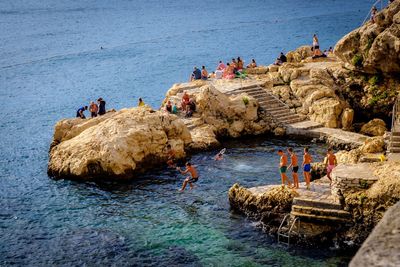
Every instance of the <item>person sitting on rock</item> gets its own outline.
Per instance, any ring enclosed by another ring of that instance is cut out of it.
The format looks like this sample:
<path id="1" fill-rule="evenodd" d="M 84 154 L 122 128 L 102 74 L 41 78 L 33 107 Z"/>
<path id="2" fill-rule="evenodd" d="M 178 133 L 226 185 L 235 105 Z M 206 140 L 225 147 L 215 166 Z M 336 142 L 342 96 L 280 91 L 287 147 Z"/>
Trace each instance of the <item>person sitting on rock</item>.
<path id="1" fill-rule="evenodd" d="M 166 106 L 165 105 L 165 110 L 170 113 L 172 113 L 172 104 L 170 100 L 168 100 Z"/>
<path id="2" fill-rule="evenodd" d="M 276 60 L 274 64 L 274 65 L 278 65 L 279 66 L 286 62 L 287 62 L 287 57 L 283 54 L 285 53 L 281 52 L 280 55 Z"/>
<path id="3" fill-rule="evenodd" d="M 233 79 L 235 77 L 234 72 L 234 68 L 229 64 L 231 63 L 227 63 L 227 66 L 224 71 L 223 76 L 224 79 Z"/>
<path id="4" fill-rule="evenodd" d="M 286 154 L 280 149 L 278 151 L 278 155 L 280 156 L 280 160 L 279 169 L 281 177 L 282 186 L 285 186 L 287 180 L 289 187 L 291 187 L 291 184 L 286 174 L 287 168 L 288 159 Z"/>
<path id="5" fill-rule="evenodd" d="M 105 107 L 106 103 L 101 97 L 97 100 L 99 108 L 98 112 L 98 116 L 99 114 L 100 116 L 105 114 L 106 113 L 106 109 Z"/>
<path id="6" fill-rule="evenodd" d="M 143 100 L 141 99 L 143 98 L 139 98 L 138 103 L 138 107 L 142 107 L 146 105 L 145 104 Z"/>
<path id="7" fill-rule="evenodd" d="M 327 152 L 326 161 L 327 176 L 331 183 L 332 183 L 331 174 L 332 170 L 334 169 L 337 164 L 337 160 L 335 155 L 333 153 L 332 148 L 329 148 Z"/>
<path id="8" fill-rule="evenodd" d="M 242 59 L 239 57 L 237 59 L 237 70 L 241 72 L 242 71 L 244 67 L 244 63 Z"/>
<path id="9" fill-rule="evenodd" d="M 257 66 L 255 59 L 252 59 L 250 64 L 246 66 L 248 67 L 246 68 L 256 68 Z"/>
<path id="10" fill-rule="evenodd" d="M 330 46 L 328 52 L 331 53 L 333 53 L 333 48 L 331 47 Z"/>
<path id="11" fill-rule="evenodd" d="M 189 94 L 185 91 L 182 97 L 181 106 L 182 111 L 186 112 L 187 108 L 187 106 L 189 103 L 190 102 L 190 98 Z"/>
<path id="12" fill-rule="evenodd" d="M 232 66 L 234 70 L 237 70 L 237 62 L 235 58 L 232 58 L 232 60 L 230 64 L 231 68 Z"/>
<path id="13" fill-rule="evenodd" d="M 316 34 L 314 34 L 313 37 L 312 50 L 314 51 L 315 49 L 319 49 L 319 42 L 318 38 Z"/>
<path id="14" fill-rule="evenodd" d="M 194 67 L 194 69 L 191 75 L 191 77 L 190 81 L 196 80 L 200 80 L 201 78 L 201 71 L 196 67 Z"/>
<path id="15" fill-rule="evenodd" d="M 190 99 L 189 102 L 186 107 L 187 111 L 186 109 L 186 117 L 191 117 L 196 110 L 196 105 L 193 99 Z"/>
<path id="16" fill-rule="evenodd" d="M 226 67 L 226 65 L 221 61 L 219 61 L 219 63 L 217 67 L 217 70 L 219 70 L 223 71 Z"/>
<path id="17" fill-rule="evenodd" d="M 213 70 L 213 72 L 209 74 L 208 78 L 211 79 L 212 79 L 216 78 L 216 74 Z"/>
<path id="18" fill-rule="evenodd" d="M 311 175 L 311 167 L 312 157 L 309 153 L 309 149 L 308 148 L 304 148 L 303 164 L 303 174 L 305 179 L 307 191 L 308 190 L 310 189 Z"/>
<path id="19" fill-rule="evenodd" d="M 84 111 L 88 109 L 88 106 L 83 106 L 85 107 L 82 107 L 77 110 L 76 117 L 79 118 L 84 119 L 86 118 L 84 114 Z"/>
<path id="20" fill-rule="evenodd" d="M 172 108 L 172 114 L 177 114 L 178 112 L 178 108 L 176 104 L 175 102 Z"/>
<path id="21" fill-rule="evenodd" d="M 191 176 L 187 176 L 183 183 L 182 188 L 178 191 L 183 192 L 188 184 L 188 182 L 191 190 L 195 187 L 194 186 L 193 184 L 197 182 L 199 178 L 199 176 L 195 167 L 189 162 L 188 162 L 184 165 L 186 165 L 186 170 L 182 171 L 181 168 L 177 167 L 176 170 L 178 170 L 181 174 L 185 174 L 189 173 L 190 175 Z"/>
<path id="22" fill-rule="evenodd" d="M 167 147 L 167 154 L 168 158 L 167 163 L 170 168 L 174 168 L 176 167 L 175 164 L 175 152 L 172 148 L 170 144 L 168 144 Z"/>
<path id="23" fill-rule="evenodd" d="M 91 118 L 97 117 L 98 109 L 98 105 L 93 101 L 91 101 L 89 108 L 89 110 L 91 114 Z"/>
<path id="24" fill-rule="evenodd" d="M 206 66 L 202 66 L 201 75 L 201 79 L 203 80 L 207 80 L 208 78 L 208 72 L 205 67 Z"/>

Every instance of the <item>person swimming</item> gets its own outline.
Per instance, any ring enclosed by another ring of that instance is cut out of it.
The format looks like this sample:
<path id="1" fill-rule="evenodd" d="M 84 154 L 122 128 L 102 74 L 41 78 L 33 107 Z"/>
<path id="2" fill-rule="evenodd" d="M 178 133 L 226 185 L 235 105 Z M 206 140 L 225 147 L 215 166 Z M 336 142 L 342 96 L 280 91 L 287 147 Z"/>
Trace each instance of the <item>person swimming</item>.
<path id="1" fill-rule="evenodd" d="M 190 162 L 188 162 L 184 165 L 186 166 L 186 170 L 182 171 L 180 167 L 177 167 L 176 170 L 178 170 L 182 175 L 189 173 L 190 175 L 191 176 L 187 176 L 182 185 L 182 188 L 178 191 L 183 192 L 188 184 L 188 182 L 191 190 L 195 187 L 194 186 L 193 184 L 197 182 L 199 178 L 199 176 L 196 169 L 195 168 Z"/>
<path id="2" fill-rule="evenodd" d="M 226 148 L 222 149 L 214 158 L 215 161 L 218 161 L 223 160 L 223 156 L 226 150 Z"/>
<path id="3" fill-rule="evenodd" d="M 312 157 L 309 153 L 309 149 L 308 148 L 304 148 L 303 164 L 303 172 L 306 184 L 307 191 L 308 190 L 310 189 L 311 173 L 311 167 Z"/>

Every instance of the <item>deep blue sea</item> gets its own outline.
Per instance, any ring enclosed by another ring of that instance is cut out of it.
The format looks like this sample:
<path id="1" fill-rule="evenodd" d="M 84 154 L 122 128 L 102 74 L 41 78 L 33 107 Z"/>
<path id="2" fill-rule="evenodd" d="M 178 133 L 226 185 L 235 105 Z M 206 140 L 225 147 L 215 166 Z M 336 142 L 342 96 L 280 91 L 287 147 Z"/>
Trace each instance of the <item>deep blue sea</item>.
<path id="1" fill-rule="evenodd" d="M 49 147 L 52 137 L 54 124 L 62 118 L 74 116 L 77 108 L 101 96 L 107 101 L 107 108 L 122 108 L 136 105 L 138 97 L 157 109 L 166 91 L 173 83 L 186 81 L 193 66 L 205 65 L 212 71 L 218 61 L 240 56 L 248 63 L 252 57 L 260 64 L 270 64 L 281 51 L 286 52 L 302 45 L 310 44 L 313 33 L 318 33 L 322 49 L 333 46 L 339 38 L 361 24 L 373 1 L 337 0 L 306 1 L 294 0 L 279 1 L 265 0 L 195 1 L 79 0 L 2 0 L 0 4 L 0 205 L 0 266 L 212 266 L 331 266 L 346 265 L 350 257 L 334 250 L 303 249 L 299 248 L 287 249 L 277 246 L 274 239 L 264 234 L 256 222 L 252 222 L 230 211 L 226 192 L 235 181 L 248 186 L 279 182 L 276 166 L 278 159 L 272 149 L 293 144 L 300 151 L 305 144 L 286 140 L 278 140 L 267 137 L 227 143 L 227 158 L 222 162 L 215 163 L 211 159 L 215 151 L 196 154 L 192 160 L 198 166 L 202 179 L 194 191 L 178 194 L 176 190 L 184 178 L 172 171 L 161 169 L 150 172 L 141 179 L 127 184 L 93 184 L 49 179 L 46 173 Z M 317 158 L 322 156 L 324 145 L 312 144 L 312 150 Z"/>

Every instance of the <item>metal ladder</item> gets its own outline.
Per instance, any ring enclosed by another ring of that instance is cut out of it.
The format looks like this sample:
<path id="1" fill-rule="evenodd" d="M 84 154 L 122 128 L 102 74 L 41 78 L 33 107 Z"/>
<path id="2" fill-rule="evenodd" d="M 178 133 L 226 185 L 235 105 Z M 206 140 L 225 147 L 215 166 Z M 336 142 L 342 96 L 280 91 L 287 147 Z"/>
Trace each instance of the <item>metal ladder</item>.
<path id="1" fill-rule="evenodd" d="M 300 218 L 296 216 L 294 216 L 294 218 L 292 222 L 291 221 L 291 215 L 287 214 L 282 221 L 278 229 L 278 244 L 282 243 L 287 245 L 289 248 L 290 244 L 290 237 L 292 233 L 292 232 L 300 236 Z M 297 233 L 295 233 L 293 229 L 296 224 L 297 222 Z M 288 242 L 281 241 L 282 238 L 286 238 Z M 286 228 L 284 225 L 286 222 Z"/>

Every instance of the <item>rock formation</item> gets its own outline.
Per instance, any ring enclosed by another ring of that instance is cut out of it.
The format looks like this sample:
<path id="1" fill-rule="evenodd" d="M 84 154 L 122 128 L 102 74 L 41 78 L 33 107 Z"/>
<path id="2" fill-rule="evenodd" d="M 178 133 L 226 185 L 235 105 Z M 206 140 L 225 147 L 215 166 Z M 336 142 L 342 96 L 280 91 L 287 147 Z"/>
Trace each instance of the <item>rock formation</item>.
<path id="1" fill-rule="evenodd" d="M 191 141 L 190 133 L 184 123 L 174 115 L 170 115 L 159 111 L 154 111 L 148 108 L 132 108 L 124 109 L 91 119 L 70 119 L 62 120 L 56 124 L 53 143 L 50 150 L 48 170 L 49 175 L 57 177 L 81 179 L 101 179 L 105 178 L 122 179 L 128 178 L 153 166 L 166 161 L 166 147 L 169 143 L 175 151 L 177 159 L 185 156 L 185 148 Z"/>
<path id="2" fill-rule="evenodd" d="M 386 127 L 386 125 L 384 121 L 380 119 L 374 119 L 365 124 L 361 127 L 360 133 L 365 134 L 371 136 L 383 136 L 387 130 Z"/>

